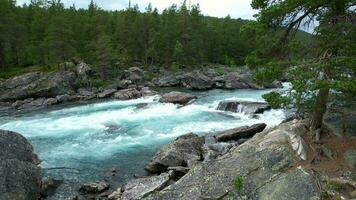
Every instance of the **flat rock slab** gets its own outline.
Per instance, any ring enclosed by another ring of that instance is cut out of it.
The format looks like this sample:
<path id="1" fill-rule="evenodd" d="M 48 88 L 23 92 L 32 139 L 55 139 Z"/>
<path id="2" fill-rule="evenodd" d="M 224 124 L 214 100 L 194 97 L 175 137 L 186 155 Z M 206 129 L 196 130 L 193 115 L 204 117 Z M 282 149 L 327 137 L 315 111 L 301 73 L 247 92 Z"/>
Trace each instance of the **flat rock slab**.
<path id="1" fill-rule="evenodd" d="M 179 92 L 171 92 L 163 95 L 162 96 L 159 100 L 159 102 L 164 103 L 172 103 L 176 104 L 185 105 L 192 101 L 193 100 L 197 99 L 197 97 L 193 95 L 187 93 Z"/>
<path id="2" fill-rule="evenodd" d="M 158 191 L 164 188 L 168 183 L 173 175 L 174 174 L 170 172 L 168 173 L 164 173 L 158 176 L 147 177 L 145 178 L 140 178 L 132 180 L 125 186 L 125 189 L 121 197 L 121 200 L 136 200 L 141 199 L 153 192 Z"/>
<path id="3" fill-rule="evenodd" d="M 265 129 L 266 125 L 265 123 L 261 123 L 259 124 L 255 124 L 251 126 L 244 126 L 232 129 L 231 129 L 217 133 L 214 137 L 215 137 L 217 141 L 221 142 L 233 140 L 238 140 L 242 138 L 248 138 L 254 136 L 256 133 L 261 132 Z"/>

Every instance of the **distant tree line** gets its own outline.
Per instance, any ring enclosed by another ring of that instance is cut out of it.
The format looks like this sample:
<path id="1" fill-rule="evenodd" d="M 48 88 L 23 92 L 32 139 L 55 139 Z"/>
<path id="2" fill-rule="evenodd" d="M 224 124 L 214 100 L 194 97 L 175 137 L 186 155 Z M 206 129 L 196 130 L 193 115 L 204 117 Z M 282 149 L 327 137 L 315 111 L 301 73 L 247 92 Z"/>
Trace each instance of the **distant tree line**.
<path id="1" fill-rule="evenodd" d="M 35 65 L 48 65 L 61 63 L 69 60 L 74 57 L 78 57 L 98 67 L 104 71 L 114 67 L 118 67 L 137 62 L 147 65 L 154 64 L 159 64 L 167 66 L 177 65 L 182 66 L 193 66 L 208 62 L 225 64 L 234 66 L 244 64 L 245 57 L 253 50 L 254 46 L 248 35 L 242 34 L 240 30 L 243 25 L 251 22 L 239 19 L 207 17 L 202 15 L 198 5 L 188 6 L 184 1 L 181 6 L 174 5 L 164 10 L 161 14 L 149 4 L 143 13 L 136 4 L 120 11 L 109 11 L 99 8 L 92 0 L 87 9 L 77 9 L 74 5 L 66 9 L 60 0 L 32 0 L 29 5 L 17 6 L 15 0 L 0 0 L 0 68 L 23 67 Z"/>

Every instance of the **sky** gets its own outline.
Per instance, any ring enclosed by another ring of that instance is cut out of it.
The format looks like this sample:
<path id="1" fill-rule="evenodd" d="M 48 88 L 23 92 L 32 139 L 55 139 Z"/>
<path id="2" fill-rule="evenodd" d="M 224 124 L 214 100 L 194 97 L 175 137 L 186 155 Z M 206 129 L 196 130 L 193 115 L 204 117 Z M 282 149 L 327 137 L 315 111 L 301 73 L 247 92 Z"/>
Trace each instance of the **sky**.
<path id="1" fill-rule="evenodd" d="M 254 19 L 253 15 L 258 12 L 250 7 L 251 0 L 187 0 L 187 3 L 195 4 L 199 4 L 201 10 L 204 15 L 219 17 L 224 17 L 229 15 L 233 18 Z M 140 9 L 144 9 L 150 2 L 153 7 L 161 11 L 166 8 L 173 4 L 180 5 L 184 0 L 131 0 L 132 5 L 139 4 Z M 127 8 L 129 0 L 94 0 L 101 8 L 109 10 L 119 10 Z M 91 0 L 61 0 L 66 6 L 70 6 L 74 4 L 78 8 L 86 8 Z M 20 6 L 24 3 L 29 3 L 31 0 L 17 0 L 17 2 Z"/>

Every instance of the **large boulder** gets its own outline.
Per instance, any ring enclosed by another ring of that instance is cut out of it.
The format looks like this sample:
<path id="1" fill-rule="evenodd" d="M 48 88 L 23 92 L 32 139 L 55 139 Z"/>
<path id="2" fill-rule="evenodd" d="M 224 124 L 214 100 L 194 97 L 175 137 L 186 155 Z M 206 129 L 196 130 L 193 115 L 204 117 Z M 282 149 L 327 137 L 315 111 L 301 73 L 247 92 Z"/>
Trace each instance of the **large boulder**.
<path id="1" fill-rule="evenodd" d="M 92 194 L 99 193 L 100 193 L 108 189 L 109 189 L 109 184 L 105 182 L 101 181 L 96 181 L 98 182 L 91 182 L 85 183 L 80 186 L 79 191 L 83 194 L 87 194 L 94 193 Z"/>
<path id="2" fill-rule="evenodd" d="M 157 176 L 148 177 L 144 178 L 140 178 L 132 180 L 125 186 L 125 189 L 121 196 L 121 200 L 134 200 L 141 199 L 150 194 L 154 192 L 156 192 L 166 187 L 170 180 L 174 175 L 171 171 L 167 173 L 162 173 L 161 175 Z"/>
<path id="3" fill-rule="evenodd" d="M 127 70 L 125 70 L 125 75 L 124 73 L 125 79 L 130 80 L 133 84 L 140 85 L 144 83 L 144 71 L 141 69 L 137 67 L 132 67 Z"/>
<path id="4" fill-rule="evenodd" d="M 193 72 L 187 73 L 183 75 L 182 84 L 185 87 L 191 89 L 204 90 L 213 88 L 214 84 L 213 80 L 209 77 L 200 72 L 197 71 Z"/>
<path id="5" fill-rule="evenodd" d="M 229 100 L 227 101 L 223 101 L 219 102 L 219 104 L 217 108 L 217 110 L 227 111 L 239 113 L 250 114 L 258 114 L 268 110 L 271 108 L 268 104 L 269 103 L 260 102 L 240 101 Z"/>
<path id="6" fill-rule="evenodd" d="M 176 104 L 185 105 L 192 101 L 193 99 L 194 101 L 197 97 L 193 95 L 186 93 L 181 92 L 177 92 L 173 91 L 175 92 L 170 92 L 162 95 L 162 96 L 159 100 L 159 102 L 164 103 L 172 103 Z"/>
<path id="7" fill-rule="evenodd" d="M 214 160 L 195 165 L 189 172 L 175 183 L 170 185 L 158 192 L 153 193 L 142 199 L 158 199 L 162 200 L 175 199 L 187 200 L 196 199 L 242 199 L 252 199 L 250 200 L 271 199 L 281 200 L 288 199 L 315 199 L 319 198 L 318 189 L 317 185 L 312 181 L 312 175 L 302 168 L 298 168 L 299 162 L 292 147 L 293 143 L 291 138 L 298 136 L 302 136 L 307 133 L 306 122 L 297 120 L 285 123 L 271 130 L 267 130 L 257 134 L 251 139 L 241 145 L 232 147 L 227 153 Z M 236 187 L 238 182 L 241 182 L 240 187 Z"/>
<path id="8" fill-rule="evenodd" d="M 263 88 L 259 86 L 254 83 L 253 84 L 252 74 L 250 73 L 233 72 L 229 72 L 231 73 L 227 73 L 224 77 L 225 83 L 225 88 L 228 89 L 260 89 Z"/>
<path id="9" fill-rule="evenodd" d="M 22 136 L 20 134 L 8 131 L 0 130 L 0 200 L 5 200 L 14 199 L 18 200 L 39 199 L 40 195 L 41 187 L 41 171 L 39 167 L 38 168 L 39 161 L 36 154 L 33 153 L 33 148 L 29 142 Z"/>
<path id="10" fill-rule="evenodd" d="M 153 81 L 154 85 L 158 86 L 159 87 L 170 87 L 179 86 L 180 84 L 180 79 L 176 77 L 178 76 L 172 75 L 162 75 L 159 77 L 154 79 Z"/>
<path id="11" fill-rule="evenodd" d="M 91 85 L 90 76 L 92 72 L 92 68 L 87 64 L 81 61 L 77 61 L 76 64 L 77 62 L 76 69 L 75 67 L 77 77 L 75 81 L 75 85 L 79 86 L 77 87 L 89 86 Z"/>
<path id="12" fill-rule="evenodd" d="M 151 173 L 160 173 L 166 171 L 168 167 L 183 166 L 190 166 L 194 165 L 194 162 L 202 160 L 202 147 L 204 142 L 203 138 L 191 133 L 184 135 L 177 138 L 177 139 L 166 145 L 156 153 L 154 157 L 150 163 L 146 165 L 145 170 Z"/>
<path id="13" fill-rule="evenodd" d="M 236 128 L 223 131 L 220 132 L 214 135 L 217 141 L 223 141 L 238 140 L 242 138 L 249 138 L 253 136 L 257 133 L 261 132 L 265 129 L 266 125 L 265 123 L 261 123 L 259 124 L 255 124 L 251 126 L 244 126 Z"/>
<path id="14" fill-rule="evenodd" d="M 73 83 L 75 82 L 76 76 L 73 72 L 53 72 L 49 73 L 34 73 L 26 74 L 6 80 L 0 87 L 1 89 L 0 101 L 10 101 L 21 100 L 29 98 L 54 97 L 58 95 L 66 94 L 72 90 Z"/>
<path id="15" fill-rule="evenodd" d="M 114 89 L 107 89 L 101 92 L 96 96 L 99 98 L 105 98 L 110 97 L 118 90 Z"/>
<path id="16" fill-rule="evenodd" d="M 130 89 L 125 89 L 117 91 L 114 95 L 114 98 L 121 100 L 125 100 L 136 99 L 142 97 L 142 96 L 141 92 L 134 88 L 128 88 Z"/>

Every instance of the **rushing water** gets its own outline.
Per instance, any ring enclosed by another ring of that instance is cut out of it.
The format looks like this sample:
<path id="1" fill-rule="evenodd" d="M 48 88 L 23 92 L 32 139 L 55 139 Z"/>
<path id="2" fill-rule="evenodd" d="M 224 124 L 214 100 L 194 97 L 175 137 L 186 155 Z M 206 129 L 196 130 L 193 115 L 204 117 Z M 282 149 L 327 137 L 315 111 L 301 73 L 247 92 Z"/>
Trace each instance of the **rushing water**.
<path id="1" fill-rule="evenodd" d="M 200 97 L 195 103 L 181 108 L 172 104 L 163 104 L 158 102 L 158 96 L 126 101 L 111 101 L 73 106 L 68 106 L 56 109 L 27 114 L 22 116 L 6 116 L 0 118 L 0 129 L 12 130 L 21 133 L 30 140 L 42 161 L 41 166 L 44 170 L 44 174 L 63 181 L 56 195 L 51 199 L 61 199 L 77 192 L 79 183 L 87 181 L 102 180 L 108 181 L 115 187 L 132 178 L 134 174 L 142 174 L 144 165 L 148 162 L 159 148 L 176 137 L 189 132 L 200 134 L 248 125 L 260 122 L 264 122 L 271 126 L 279 124 L 285 117 L 283 110 L 271 110 L 252 118 L 242 113 L 234 113 L 215 111 L 219 101 L 236 99 L 243 100 L 262 101 L 262 95 L 268 90 L 237 90 L 233 91 L 219 90 L 213 90 L 204 92 L 191 92 Z M 110 168 L 115 167 L 119 170 L 117 176 L 112 176 Z M 138 103 L 148 103 L 145 108 L 136 108 Z"/>

